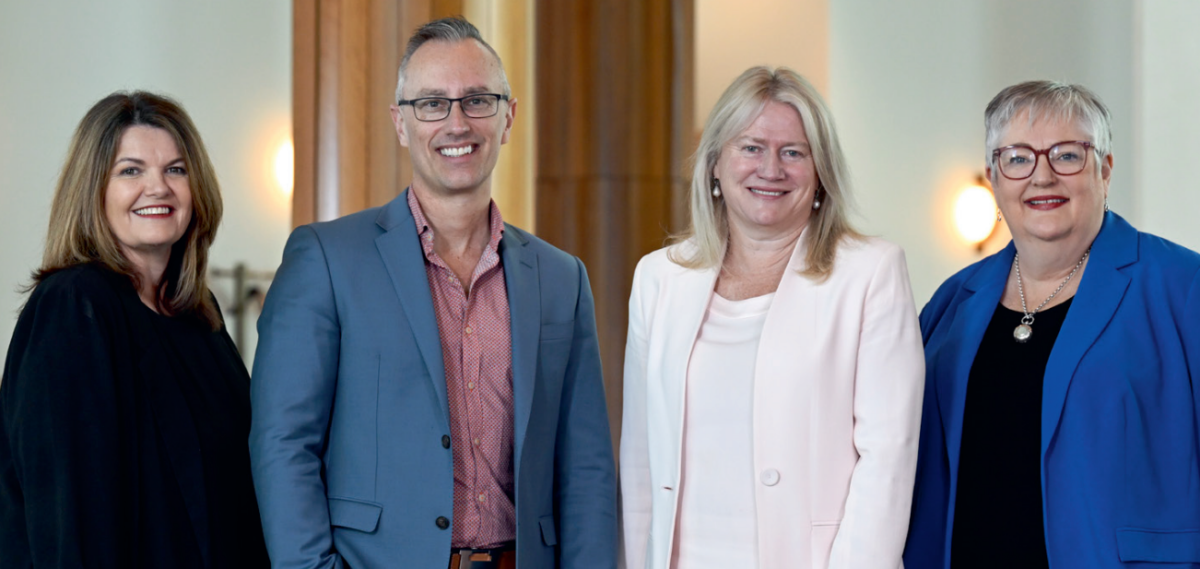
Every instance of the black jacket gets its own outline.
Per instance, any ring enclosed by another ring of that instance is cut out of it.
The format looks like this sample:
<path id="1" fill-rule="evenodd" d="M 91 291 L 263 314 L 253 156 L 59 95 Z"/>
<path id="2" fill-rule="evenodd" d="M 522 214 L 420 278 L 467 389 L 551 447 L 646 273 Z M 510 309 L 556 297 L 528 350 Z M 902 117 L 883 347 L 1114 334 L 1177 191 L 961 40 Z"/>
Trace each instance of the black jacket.
<path id="1" fill-rule="evenodd" d="M 268 565 L 244 447 L 249 424 L 248 375 L 224 329 L 212 333 L 194 320 L 183 345 L 228 371 L 218 384 L 200 377 L 168 336 L 188 317 L 165 318 L 150 311 L 141 302 L 128 278 L 94 265 L 82 265 L 55 273 L 39 284 L 22 310 L 10 345 L 0 387 L 0 568 L 53 567 L 251 567 Z M 197 386 L 207 397 L 210 384 L 228 386 L 217 399 L 197 397 Z M 217 429 L 203 421 L 221 421 Z"/>

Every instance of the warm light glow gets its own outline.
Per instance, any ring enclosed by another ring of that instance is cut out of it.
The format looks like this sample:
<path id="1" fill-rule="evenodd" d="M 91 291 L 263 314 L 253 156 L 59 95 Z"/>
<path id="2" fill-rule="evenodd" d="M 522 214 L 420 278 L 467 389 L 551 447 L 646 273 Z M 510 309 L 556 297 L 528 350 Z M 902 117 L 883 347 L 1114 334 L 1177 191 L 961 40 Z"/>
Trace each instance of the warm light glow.
<path id="1" fill-rule="evenodd" d="M 958 196 L 954 211 L 955 226 L 963 239 L 972 244 L 977 244 L 987 239 L 991 234 L 997 222 L 996 217 L 996 204 L 992 193 L 982 186 L 974 185 L 964 189 Z"/>
<path id="2" fill-rule="evenodd" d="M 290 140 L 286 140 L 280 146 L 275 155 L 274 164 L 274 170 L 276 181 L 281 192 L 290 196 L 293 190 L 294 174 L 294 149 L 293 144 Z"/>

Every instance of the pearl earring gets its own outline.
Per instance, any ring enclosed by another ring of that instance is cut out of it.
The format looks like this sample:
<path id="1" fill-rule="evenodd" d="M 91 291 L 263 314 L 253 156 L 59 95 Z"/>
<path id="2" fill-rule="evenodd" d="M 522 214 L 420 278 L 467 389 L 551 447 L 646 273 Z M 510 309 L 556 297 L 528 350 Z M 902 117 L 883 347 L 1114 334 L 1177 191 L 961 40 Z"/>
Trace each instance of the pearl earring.
<path id="1" fill-rule="evenodd" d="M 819 200 L 814 200 L 812 208 L 814 210 L 819 210 L 821 203 Z"/>
<path id="2" fill-rule="evenodd" d="M 1105 197 L 1104 202 L 1104 211 L 1109 213 L 1110 209 L 1107 197 Z"/>
<path id="3" fill-rule="evenodd" d="M 997 208 L 996 211 L 996 221 L 1001 223 L 1002 219 L 1001 213 L 999 208 Z"/>
<path id="4" fill-rule="evenodd" d="M 714 198 L 719 198 L 721 195 L 719 180 L 714 177 L 711 182 L 713 188 L 712 190 L 712 194 Z"/>

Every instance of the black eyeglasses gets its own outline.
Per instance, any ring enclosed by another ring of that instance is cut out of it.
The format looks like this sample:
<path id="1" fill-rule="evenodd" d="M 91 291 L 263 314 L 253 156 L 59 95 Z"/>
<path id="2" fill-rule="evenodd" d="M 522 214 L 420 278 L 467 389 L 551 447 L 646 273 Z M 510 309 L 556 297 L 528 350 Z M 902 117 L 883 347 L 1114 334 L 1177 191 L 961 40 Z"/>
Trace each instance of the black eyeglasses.
<path id="1" fill-rule="evenodd" d="M 1046 149 L 1036 150 L 1028 145 L 1020 144 L 1003 147 L 993 151 L 992 156 L 1002 175 L 1011 180 L 1022 180 L 1030 177 L 1036 168 L 1037 161 L 1040 155 L 1046 155 L 1050 167 L 1056 174 L 1065 176 L 1077 174 L 1085 168 L 1089 151 L 1095 145 L 1086 141 L 1065 141 L 1057 143 Z"/>
<path id="2" fill-rule="evenodd" d="M 486 118 L 494 116 L 498 113 L 500 100 L 508 101 L 508 96 L 494 93 L 480 93 L 458 98 L 431 97 L 397 101 L 398 106 L 408 105 L 413 107 L 414 113 L 417 119 L 424 122 L 433 122 L 446 119 L 451 111 L 454 102 L 458 102 L 463 113 L 470 118 Z"/>

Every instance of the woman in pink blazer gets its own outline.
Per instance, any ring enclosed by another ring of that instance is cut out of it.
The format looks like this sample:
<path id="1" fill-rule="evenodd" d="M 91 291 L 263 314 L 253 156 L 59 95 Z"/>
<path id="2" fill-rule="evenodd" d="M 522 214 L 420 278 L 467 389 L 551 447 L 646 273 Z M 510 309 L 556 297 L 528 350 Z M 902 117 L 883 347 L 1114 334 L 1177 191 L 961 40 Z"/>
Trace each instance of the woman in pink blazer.
<path id="1" fill-rule="evenodd" d="M 675 245 L 643 257 L 634 276 L 625 363 L 623 423 L 620 456 L 623 556 L 627 568 L 900 568 L 913 486 L 924 372 L 921 340 L 902 249 L 895 245 L 856 233 L 847 222 L 850 197 L 846 169 L 829 111 L 813 87 L 790 69 L 750 68 L 725 91 L 707 120 L 698 151 L 690 194 L 691 228 Z"/>

